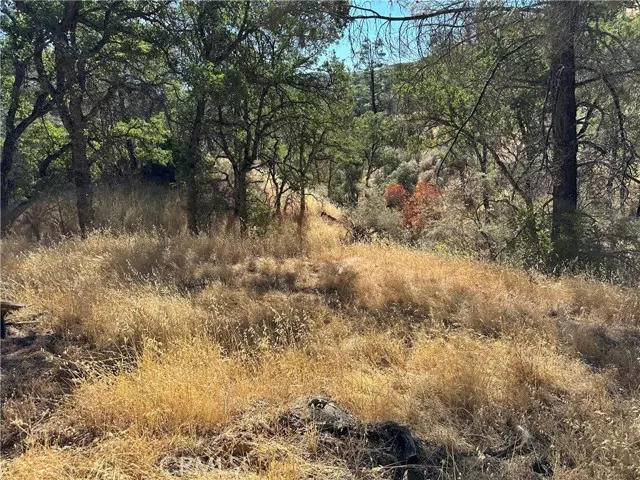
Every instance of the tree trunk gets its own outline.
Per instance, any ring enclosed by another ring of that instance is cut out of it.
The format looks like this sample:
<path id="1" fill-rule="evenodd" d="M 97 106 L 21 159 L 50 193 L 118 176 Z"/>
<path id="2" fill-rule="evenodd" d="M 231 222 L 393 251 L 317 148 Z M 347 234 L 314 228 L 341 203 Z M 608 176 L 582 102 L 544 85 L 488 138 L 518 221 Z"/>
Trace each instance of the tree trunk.
<path id="1" fill-rule="evenodd" d="M 306 193 L 305 184 L 303 180 L 300 187 L 300 204 L 298 222 L 299 227 L 302 228 L 304 225 L 306 218 Z"/>
<path id="2" fill-rule="evenodd" d="M 9 179 L 8 177 L 13 165 L 14 150 L 20 133 L 15 131 L 15 119 L 19 106 L 20 95 L 22 90 L 26 74 L 26 64 L 22 62 L 18 61 L 16 56 L 13 62 L 14 70 L 14 79 L 11 92 L 10 101 L 7 110 L 4 127 L 5 135 L 0 162 L 0 173 L 1 189 L 0 193 L 1 211 L 6 214 L 8 208 L 11 191 Z M 1 229 L 5 229 L 4 223 Z"/>
<path id="3" fill-rule="evenodd" d="M 481 153 L 479 157 L 480 168 L 483 178 L 483 194 L 482 198 L 485 214 L 488 214 L 490 209 L 490 196 L 487 176 L 488 170 L 487 168 L 488 164 L 487 152 L 487 148 L 486 144 L 483 144 Z"/>
<path id="4" fill-rule="evenodd" d="M 278 192 L 275 197 L 274 202 L 274 212 L 273 216 L 276 218 L 280 218 L 282 214 L 281 199 L 282 198 L 280 193 Z"/>
<path id="5" fill-rule="evenodd" d="M 10 183 L 8 177 L 12 167 L 14 151 L 15 149 L 15 140 L 14 136 L 7 132 L 2 149 L 2 157 L 0 167 L 1 184 L 0 199 L 2 212 L 6 212 L 8 208 L 11 192 Z M 3 232 L 5 227 L 3 223 Z"/>
<path id="6" fill-rule="evenodd" d="M 199 234 L 198 215 L 198 188 L 197 175 L 200 162 L 200 149 L 202 126 L 206 104 L 206 100 L 203 96 L 197 100 L 195 115 L 192 127 L 187 154 L 186 176 L 187 192 L 187 223 L 190 232 L 195 235 Z"/>
<path id="7" fill-rule="evenodd" d="M 27 200 L 22 202 L 15 207 L 11 209 L 7 208 L 7 209 L 1 211 L 0 216 L 0 221 L 2 229 L 1 233 L 3 235 L 7 234 L 10 230 L 15 221 L 28 209 L 31 203 Z"/>
<path id="8" fill-rule="evenodd" d="M 378 112 L 376 98 L 375 75 L 375 71 L 373 67 L 374 66 L 371 66 L 369 71 L 370 75 L 370 80 L 369 78 L 371 101 L 372 111 L 375 115 Z"/>
<path id="9" fill-rule="evenodd" d="M 333 174 L 334 174 L 333 165 L 333 161 L 329 160 L 328 172 L 327 181 L 327 195 L 331 200 Z"/>
<path id="10" fill-rule="evenodd" d="M 94 218 L 90 164 L 87 154 L 87 143 L 86 132 L 87 120 L 83 111 L 83 94 L 86 82 L 86 71 L 82 68 L 75 49 L 75 31 L 77 26 L 79 5 L 77 1 L 69 1 L 65 7 L 64 28 L 56 31 L 54 38 L 54 55 L 57 91 L 51 92 L 59 111 L 62 122 L 70 138 L 72 157 L 71 169 L 76 190 L 76 204 L 79 226 L 82 238 L 86 238 L 87 234 L 93 223 Z M 65 92 L 69 99 L 67 104 Z M 71 33 L 67 39 L 67 32 Z"/>
<path id="11" fill-rule="evenodd" d="M 94 221 L 93 198 L 90 165 L 87 155 L 87 141 L 85 131 L 85 122 L 82 111 L 82 101 L 80 97 L 72 93 L 69 104 L 69 116 L 71 121 L 67 123 L 66 127 L 70 136 L 72 152 L 72 167 L 74 183 L 76 188 L 76 205 L 81 236 L 85 238 Z"/>
<path id="12" fill-rule="evenodd" d="M 134 143 L 132 139 L 126 139 L 126 148 L 128 153 L 129 161 L 129 170 L 133 173 L 138 170 L 139 165 L 135 151 L 135 147 Z"/>
<path id="13" fill-rule="evenodd" d="M 9 231 L 13 223 L 27 208 L 29 202 L 24 202 L 9 211 L 9 205 L 14 186 L 9 178 L 13 165 L 13 161 L 16 147 L 20 138 L 28 126 L 43 115 L 50 108 L 46 103 L 47 93 L 42 93 L 37 97 L 30 114 L 15 125 L 16 116 L 20 103 L 20 99 L 27 73 L 27 64 L 16 57 L 13 62 L 14 70 L 14 79 L 5 117 L 4 128 L 5 133 L 0 162 L 0 221 L 1 231 L 3 235 Z"/>
<path id="14" fill-rule="evenodd" d="M 367 165 L 367 168 L 365 174 L 365 187 L 368 188 L 370 187 L 370 181 L 371 177 L 374 172 L 373 161 L 375 154 L 373 147 L 369 153 L 365 153 L 365 157 Z"/>
<path id="15" fill-rule="evenodd" d="M 552 115 L 553 153 L 553 172 L 554 178 L 552 220 L 552 243 L 556 262 L 560 263 L 576 259 L 578 254 L 577 207 L 578 192 L 577 187 L 577 155 L 578 147 L 576 125 L 575 70 L 575 50 L 574 46 L 578 19 L 579 3 L 571 1 L 557 1 L 550 6 L 552 17 L 551 43 L 552 55 L 551 62 L 552 94 L 556 97 Z"/>
<path id="16" fill-rule="evenodd" d="M 535 247 L 536 251 L 539 251 L 539 241 L 537 228 L 535 214 L 533 199 L 527 194 L 525 201 L 526 209 L 525 230 L 527 238 L 531 245 Z"/>
<path id="17" fill-rule="evenodd" d="M 187 191 L 186 190 L 187 221 L 187 225 L 190 233 L 194 235 L 199 235 L 198 212 L 198 188 L 196 176 L 193 172 L 189 171 L 186 181 Z"/>
<path id="18" fill-rule="evenodd" d="M 274 205 L 274 217 L 281 218 L 282 214 L 282 199 L 285 191 L 286 185 L 285 181 L 283 179 L 279 186 L 276 186 L 275 192 Z M 274 180 L 274 185 L 278 185 L 277 184 Z M 275 175 L 274 178 L 275 180 Z"/>
<path id="19" fill-rule="evenodd" d="M 234 171 L 234 216 L 237 222 L 239 223 L 241 231 L 246 231 L 248 218 L 247 189 L 246 181 L 247 174 L 242 168 L 236 168 Z"/>

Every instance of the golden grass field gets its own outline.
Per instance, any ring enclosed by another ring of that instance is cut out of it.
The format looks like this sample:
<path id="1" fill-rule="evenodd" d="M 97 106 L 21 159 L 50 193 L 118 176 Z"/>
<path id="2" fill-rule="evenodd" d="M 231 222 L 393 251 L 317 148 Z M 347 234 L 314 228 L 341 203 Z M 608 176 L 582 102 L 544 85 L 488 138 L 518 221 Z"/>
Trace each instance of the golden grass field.
<path id="1" fill-rule="evenodd" d="M 312 217 L 303 240 L 287 223 L 260 237 L 243 238 L 233 233 L 196 237 L 180 234 L 98 232 L 83 240 L 76 238 L 38 246 L 16 237 L 3 242 L 3 296 L 31 305 L 19 317 L 42 312 L 38 329 L 49 334 L 28 352 L 45 350 L 55 358 L 53 374 L 30 375 L 26 367 L 14 391 L 3 387 L 3 436 L 6 441 L 1 468 L 6 479 L 141 479 L 170 478 L 160 465 L 166 455 L 200 455 L 222 459 L 218 469 L 193 475 L 198 478 L 384 478 L 384 470 L 359 468 L 357 451 L 333 455 L 319 453 L 320 434 L 312 428 L 295 435 L 276 426 L 272 419 L 305 395 L 327 395 L 365 422 L 395 421 L 408 426 L 414 436 L 445 451 L 437 478 L 543 478 L 530 466 L 538 458 L 546 458 L 556 479 L 640 478 L 640 291 L 577 278 L 550 278 L 467 259 L 388 245 L 343 243 L 341 228 Z M 530 448 L 513 447 L 493 461 L 486 453 L 511 444 L 523 428 L 533 437 Z"/>

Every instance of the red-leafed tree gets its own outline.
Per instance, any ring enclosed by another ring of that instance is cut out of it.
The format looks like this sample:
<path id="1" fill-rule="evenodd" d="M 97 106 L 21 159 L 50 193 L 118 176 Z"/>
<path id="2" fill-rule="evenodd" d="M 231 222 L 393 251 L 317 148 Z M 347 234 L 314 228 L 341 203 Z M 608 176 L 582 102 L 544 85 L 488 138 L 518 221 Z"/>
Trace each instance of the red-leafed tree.
<path id="1" fill-rule="evenodd" d="M 397 184 L 392 184 L 386 187 L 384 193 L 384 197 L 387 207 L 396 209 L 400 210 L 404 208 L 405 203 L 410 196 L 410 194 L 403 185 L 396 183 Z"/>
<path id="2" fill-rule="evenodd" d="M 410 227 L 414 230 L 419 231 L 424 228 L 424 219 L 430 217 L 437 218 L 438 214 L 436 208 L 442 193 L 441 189 L 433 184 L 422 181 L 419 182 L 410 198 L 404 202 L 403 211 L 403 216 L 405 225 Z"/>

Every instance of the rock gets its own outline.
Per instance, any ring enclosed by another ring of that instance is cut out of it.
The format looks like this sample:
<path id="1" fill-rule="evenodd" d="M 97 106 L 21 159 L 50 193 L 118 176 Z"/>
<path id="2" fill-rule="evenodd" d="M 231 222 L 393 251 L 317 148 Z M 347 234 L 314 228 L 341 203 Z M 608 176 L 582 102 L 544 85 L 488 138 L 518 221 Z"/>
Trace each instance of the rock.
<path id="1" fill-rule="evenodd" d="M 322 431 L 327 431 L 342 435 L 358 429 L 360 427 L 359 421 L 346 410 L 329 399 L 322 397 L 315 397 L 308 400 L 307 405 L 307 418 L 313 422 Z"/>
<path id="2" fill-rule="evenodd" d="M 354 451 L 360 452 L 359 468 L 370 468 L 385 467 L 384 470 L 393 473 L 393 478 L 419 480 L 424 478 L 420 463 L 421 459 L 419 442 L 412 436 L 408 428 L 393 422 L 367 424 L 361 421 L 328 397 L 316 396 L 300 400 L 295 407 L 283 416 L 289 426 L 301 429 L 310 423 L 315 425 L 320 433 L 319 440 L 332 452 L 341 452 L 352 455 Z"/>

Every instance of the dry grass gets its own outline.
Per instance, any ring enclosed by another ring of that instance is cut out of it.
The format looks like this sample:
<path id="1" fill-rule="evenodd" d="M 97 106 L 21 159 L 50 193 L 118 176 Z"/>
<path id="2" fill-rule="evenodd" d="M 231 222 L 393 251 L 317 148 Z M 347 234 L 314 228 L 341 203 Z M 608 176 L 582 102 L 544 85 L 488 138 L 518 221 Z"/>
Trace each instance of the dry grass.
<path id="1" fill-rule="evenodd" d="M 444 445 L 449 453 L 440 478 L 485 478 L 479 453 L 499 449 L 513 440 L 516 425 L 525 428 L 535 439 L 535 452 L 511 451 L 493 471 L 500 478 L 537 478 L 531 470 L 531 459 L 542 456 L 550 462 L 557 478 L 637 478 L 640 472 L 639 372 L 640 292 L 573 278 L 549 279 L 464 259 L 381 245 L 343 245 L 338 228 L 313 218 L 303 241 L 286 224 L 262 237 L 162 235 L 155 233 L 96 233 L 85 241 L 69 239 L 47 247 L 30 245 L 17 238 L 3 244 L 3 294 L 33 305 L 30 311 L 47 311 L 43 322 L 59 337 L 60 351 L 74 352 L 76 362 L 116 355 L 116 360 L 92 362 L 75 388 L 42 423 L 31 426 L 17 456 L 3 460 L 8 478 L 165 478 L 160 462 L 166 455 L 216 455 L 226 459 L 222 468 L 197 478 L 222 478 L 224 472 L 246 478 L 352 478 L 355 466 L 317 455 L 317 431 L 295 438 L 273 426 L 273 419 L 303 395 L 322 394 L 333 398 L 366 422 L 391 420 L 406 424 L 424 441 Z M 243 444 L 242 453 L 227 450 L 230 439 Z M 358 473 L 375 479 L 381 472 Z"/>

